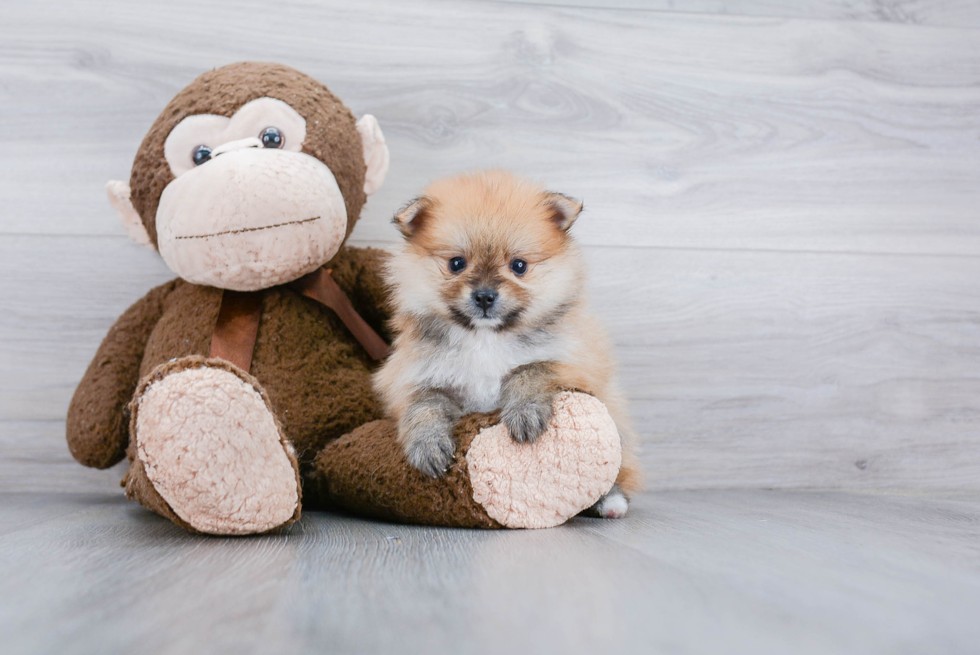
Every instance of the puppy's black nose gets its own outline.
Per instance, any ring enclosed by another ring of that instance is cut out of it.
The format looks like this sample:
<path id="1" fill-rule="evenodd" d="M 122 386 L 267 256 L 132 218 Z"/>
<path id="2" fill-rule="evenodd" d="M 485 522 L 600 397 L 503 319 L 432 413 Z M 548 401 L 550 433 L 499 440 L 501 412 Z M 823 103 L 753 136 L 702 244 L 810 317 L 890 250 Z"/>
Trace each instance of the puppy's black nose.
<path id="1" fill-rule="evenodd" d="M 487 288 L 482 288 L 474 291 L 472 295 L 473 299 L 477 306 L 485 311 L 493 305 L 498 295 L 495 290 Z"/>

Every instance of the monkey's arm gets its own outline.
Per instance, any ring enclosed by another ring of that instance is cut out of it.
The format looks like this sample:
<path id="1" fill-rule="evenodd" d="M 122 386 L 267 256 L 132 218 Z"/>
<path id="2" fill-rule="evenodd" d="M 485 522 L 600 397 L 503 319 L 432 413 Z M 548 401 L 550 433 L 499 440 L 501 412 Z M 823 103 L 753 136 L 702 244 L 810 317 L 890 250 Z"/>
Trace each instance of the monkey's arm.
<path id="1" fill-rule="evenodd" d="M 383 270 L 385 262 L 390 255 L 385 251 L 374 248 L 345 247 L 343 251 L 328 267 L 332 268 L 332 276 L 347 294 L 353 306 L 365 321 L 384 339 L 390 343 L 391 339 L 387 324 L 391 314 L 387 298 L 388 295 L 383 280 Z"/>
<path id="2" fill-rule="evenodd" d="M 153 329 L 163 313 L 164 300 L 174 290 L 176 280 L 155 288 L 125 311 L 108 332 L 77 388 L 69 407 L 66 428 L 68 446 L 75 459 L 84 465 L 97 468 L 110 468 L 124 457 L 129 438 L 129 422 L 127 406 L 135 391 L 146 344 Z"/>

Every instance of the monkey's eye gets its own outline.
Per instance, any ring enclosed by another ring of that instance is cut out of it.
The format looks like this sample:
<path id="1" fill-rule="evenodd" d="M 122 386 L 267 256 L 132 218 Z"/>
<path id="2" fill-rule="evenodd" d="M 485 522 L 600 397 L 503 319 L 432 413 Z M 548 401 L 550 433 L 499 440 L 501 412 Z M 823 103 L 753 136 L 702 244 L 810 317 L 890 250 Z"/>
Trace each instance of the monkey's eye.
<path id="1" fill-rule="evenodd" d="M 513 273 L 518 276 L 523 276 L 527 271 L 528 266 L 526 261 L 516 258 L 510 263 L 510 268 Z"/>
<path id="2" fill-rule="evenodd" d="M 259 136 L 264 148 L 282 148 L 284 144 L 284 138 L 280 130 L 275 127 L 266 127 Z"/>
<path id="3" fill-rule="evenodd" d="M 195 166 L 199 166 L 207 161 L 211 158 L 212 149 L 206 145 L 199 145 L 193 150 L 192 157 Z"/>
<path id="4" fill-rule="evenodd" d="M 466 260 L 462 257 L 455 257 L 450 259 L 448 264 L 450 272 L 454 273 L 458 273 L 462 271 L 466 268 Z"/>

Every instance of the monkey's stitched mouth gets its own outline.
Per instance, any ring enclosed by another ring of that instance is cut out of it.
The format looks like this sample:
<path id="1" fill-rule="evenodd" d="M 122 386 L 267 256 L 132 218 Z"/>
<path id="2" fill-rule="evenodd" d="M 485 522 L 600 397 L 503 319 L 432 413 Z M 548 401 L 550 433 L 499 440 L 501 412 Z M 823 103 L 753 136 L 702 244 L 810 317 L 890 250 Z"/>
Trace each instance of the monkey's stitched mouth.
<path id="1" fill-rule="evenodd" d="M 194 239 L 201 239 L 231 234 L 238 234 L 277 228 L 290 225 L 298 225 L 312 222 L 322 218 L 318 216 L 309 218 L 275 224 L 261 227 L 245 228 L 230 230 L 202 235 L 176 236 L 173 238 L 177 240 Z"/>

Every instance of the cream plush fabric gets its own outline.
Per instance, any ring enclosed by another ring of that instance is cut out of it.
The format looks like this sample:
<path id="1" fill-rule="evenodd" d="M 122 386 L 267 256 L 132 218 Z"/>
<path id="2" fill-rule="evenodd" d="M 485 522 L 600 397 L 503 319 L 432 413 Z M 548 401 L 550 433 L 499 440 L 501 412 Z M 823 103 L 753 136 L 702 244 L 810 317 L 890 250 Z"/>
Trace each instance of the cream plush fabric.
<path id="1" fill-rule="evenodd" d="M 264 532 L 287 522 L 296 512 L 299 496 L 295 469 L 286 452 L 277 422 L 260 393 L 247 381 L 227 370 L 202 366 L 178 371 L 148 385 L 139 398 L 136 425 L 138 455 L 153 486 L 178 516 L 196 530 L 210 534 L 246 534 Z"/>
<path id="2" fill-rule="evenodd" d="M 604 405 L 592 395 L 564 391 L 555 401 L 553 418 L 549 426 L 533 445 L 519 444 L 510 438 L 505 425 L 500 424 L 484 429 L 474 438 L 466 456 L 474 500 L 482 506 L 490 517 L 509 528 L 544 528 L 559 525 L 593 504 L 613 487 L 622 462 L 621 442 L 616 426 Z"/>
<path id="3" fill-rule="evenodd" d="M 242 291 L 258 290 L 292 281 L 321 266 L 335 255 L 346 234 L 347 218 L 343 196 L 330 169 L 314 157 L 302 153 L 244 147 L 224 154 L 196 169 L 186 172 L 168 185 L 161 196 L 156 222 L 159 251 L 167 265 L 182 278 L 192 283 Z"/>

